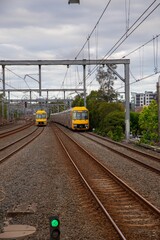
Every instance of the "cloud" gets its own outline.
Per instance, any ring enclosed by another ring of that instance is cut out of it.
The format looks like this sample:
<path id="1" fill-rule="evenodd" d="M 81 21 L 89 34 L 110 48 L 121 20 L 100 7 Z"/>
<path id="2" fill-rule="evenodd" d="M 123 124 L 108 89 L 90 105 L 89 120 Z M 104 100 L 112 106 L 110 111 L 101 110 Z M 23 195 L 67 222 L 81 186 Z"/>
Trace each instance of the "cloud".
<path id="1" fill-rule="evenodd" d="M 128 23 L 130 28 L 138 18 L 147 8 L 153 1 L 149 0 L 143 1 L 135 0 L 134 2 L 130 1 L 130 9 L 129 6 L 129 1 L 119 0 L 120 1 L 112 0 L 96 27 L 94 28 L 102 13 L 109 1 L 103 0 L 99 1 L 95 0 L 80 0 L 80 4 L 72 4 L 68 5 L 68 0 L 0 0 L 0 59 L 74 59 L 80 51 L 79 59 L 88 58 L 96 59 L 97 58 L 103 58 L 119 40 L 123 35 L 126 36 L 126 40 L 121 44 L 111 56 L 115 58 L 121 58 L 130 52 L 159 34 L 160 25 L 159 16 L 159 6 L 130 36 L 124 35 Z M 153 42 L 127 57 L 131 58 L 131 68 L 136 78 L 154 73 L 154 71 Z M 55 87 L 60 86 L 64 80 L 66 72 L 66 68 L 59 68 L 58 73 L 53 66 L 54 71 L 43 72 L 46 68 L 42 67 L 43 82 L 44 86 L 51 85 L 52 82 Z M 149 81 L 153 82 L 152 88 L 155 88 L 156 75 L 151 79 L 142 81 L 141 87 L 146 90 Z M 72 78 L 76 75 L 75 71 L 75 67 L 70 67 L 70 75 L 66 78 Z M 82 67 L 79 67 L 79 74 L 83 79 Z M 96 76 L 94 75 L 87 80 L 87 83 L 91 82 Z M 157 47 L 157 54 L 158 60 L 160 55 L 160 48 Z M 17 67 L 15 71 L 21 74 L 21 68 Z M 139 90 L 138 82 L 132 88 Z M 24 67 L 23 74 L 30 70 Z M 160 64 L 158 61 L 158 70 L 160 68 Z M 77 79 L 73 82 L 76 86 Z M 84 50 L 81 50 L 85 42 Z M 34 71 L 37 73 L 37 66 Z M 121 83 L 117 81 L 115 85 Z M 159 46 L 159 37 L 157 43 Z M 95 81 L 92 83 L 94 87 Z"/>

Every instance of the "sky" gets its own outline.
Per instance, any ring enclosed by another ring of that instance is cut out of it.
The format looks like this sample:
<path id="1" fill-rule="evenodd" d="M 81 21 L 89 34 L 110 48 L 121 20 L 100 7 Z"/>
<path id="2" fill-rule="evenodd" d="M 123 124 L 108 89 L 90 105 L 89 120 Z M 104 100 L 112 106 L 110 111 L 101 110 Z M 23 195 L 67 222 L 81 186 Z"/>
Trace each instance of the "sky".
<path id="1" fill-rule="evenodd" d="M 123 58 L 130 59 L 130 92 L 156 91 L 156 84 L 160 75 L 160 0 L 99 0 L 80 0 L 80 4 L 68 4 L 68 0 L 0 0 L 0 60 L 58 60 L 91 59 L 95 60 L 100 59 L 119 59 Z M 48 66 L 42 66 L 42 88 L 51 88 L 55 89 L 72 88 L 83 88 L 83 70 L 82 66 Z M 6 88 L 14 89 L 29 88 L 38 88 L 38 66 L 6 66 Z M 87 95 L 90 91 L 99 89 L 99 85 L 96 79 L 97 66 L 86 66 L 86 79 Z M 118 79 L 114 81 L 114 88 L 120 93 L 124 93 L 124 84 L 122 80 Z M 28 93 L 13 92 L 10 98 L 28 98 Z M 49 98 L 63 98 L 63 92 L 53 92 L 49 94 Z M 117 72 L 124 78 L 124 65 L 117 65 Z M 67 92 L 65 97 L 70 98 L 74 96 L 75 92 Z M 2 89 L 2 70 L 0 70 L 0 89 Z M 38 92 L 33 92 L 33 98 L 38 97 Z M 42 93 L 43 97 L 46 98 L 46 93 Z"/>

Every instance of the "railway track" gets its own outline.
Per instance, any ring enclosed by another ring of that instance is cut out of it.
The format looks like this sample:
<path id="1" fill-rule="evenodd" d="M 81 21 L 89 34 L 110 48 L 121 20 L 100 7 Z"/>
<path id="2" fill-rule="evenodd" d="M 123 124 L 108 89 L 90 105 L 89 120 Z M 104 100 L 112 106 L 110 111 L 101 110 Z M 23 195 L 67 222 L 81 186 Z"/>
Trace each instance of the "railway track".
<path id="1" fill-rule="evenodd" d="M 69 158 L 91 194 L 99 205 L 101 209 L 104 214 L 111 222 L 114 227 L 115 231 L 119 234 L 120 239 L 126 240 L 135 240 L 151 239 L 158 240 L 160 237 L 160 210 L 155 207 L 140 195 L 114 174 L 105 166 L 82 147 L 78 144 L 70 137 L 59 129 L 55 128 L 54 130 L 60 142 Z"/>
<path id="2" fill-rule="evenodd" d="M 36 138 L 43 132 L 44 128 L 44 127 L 42 128 L 37 128 L 33 130 L 33 131 L 18 139 L 4 146 L 0 149 L 0 163 L 4 162 L 7 159 L 20 150 L 31 142 Z"/>
<path id="3" fill-rule="evenodd" d="M 16 128 L 9 130 L 8 130 L 4 132 L 0 133 L 0 138 L 4 138 L 15 133 L 22 131 L 27 128 L 28 128 L 33 125 L 33 122 L 31 122 L 29 123 L 24 125 L 17 128 Z"/>
<path id="4" fill-rule="evenodd" d="M 79 133 L 79 134 L 88 139 L 95 142 L 100 145 L 121 156 L 124 157 L 130 161 L 132 161 L 138 165 L 139 165 L 159 175 L 160 175 L 160 159 L 159 157 L 152 154 L 147 153 L 129 146 L 119 143 L 113 141 L 97 135 L 90 133 Z"/>

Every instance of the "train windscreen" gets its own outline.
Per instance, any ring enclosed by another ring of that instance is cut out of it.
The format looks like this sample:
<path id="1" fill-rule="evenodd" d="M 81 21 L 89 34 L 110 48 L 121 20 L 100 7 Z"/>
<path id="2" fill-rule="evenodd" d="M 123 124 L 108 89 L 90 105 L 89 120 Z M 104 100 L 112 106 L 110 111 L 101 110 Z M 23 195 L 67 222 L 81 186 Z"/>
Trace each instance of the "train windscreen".
<path id="1" fill-rule="evenodd" d="M 36 119 L 42 119 L 46 118 L 46 114 L 37 114 L 36 117 Z"/>
<path id="2" fill-rule="evenodd" d="M 84 120 L 88 119 L 88 112 L 86 111 L 81 112 L 75 111 L 73 113 L 73 119 L 76 120 Z"/>

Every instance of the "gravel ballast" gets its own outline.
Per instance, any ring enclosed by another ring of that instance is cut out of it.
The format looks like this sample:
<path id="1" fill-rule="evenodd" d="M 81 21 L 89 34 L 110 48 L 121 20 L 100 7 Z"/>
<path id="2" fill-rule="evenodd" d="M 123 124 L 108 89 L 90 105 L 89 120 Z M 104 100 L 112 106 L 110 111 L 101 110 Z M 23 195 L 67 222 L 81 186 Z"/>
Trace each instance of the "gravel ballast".
<path id="1" fill-rule="evenodd" d="M 73 167 L 66 163 L 66 156 L 64 153 L 50 127 L 47 126 L 42 134 L 35 140 L 0 166 L 0 187 L 2 186 L 6 195 L 5 199 L 0 203 L 1 205 L 0 215 L 1 229 L 4 222 L 6 219 L 11 224 L 25 224 L 33 226 L 37 229 L 36 233 L 31 236 L 24 238 L 27 239 L 49 240 L 49 216 L 54 215 L 58 215 L 61 222 L 61 239 L 93 239 L 104 240 L 108 235 L 108 239 L 113 239 L 110 236 L 110 226 L 105 231 L 103 227 L 104 219 L 99 219 L 98 215 L 95 211 L 97 206 L 89 199 L 85 192 L 80 196 L 78 191 L 79 181 L 78 177 L 75 177 Z M 12 212 L 13 207 L 17 206 L 23 204 L 26 206 L 33 205 L 35 206 L 35 213 L 13 214 L 7 215 L 8 210 Z M 88 217 L 93 220 L 88 221 Z"/>

